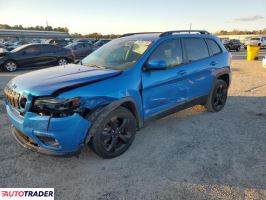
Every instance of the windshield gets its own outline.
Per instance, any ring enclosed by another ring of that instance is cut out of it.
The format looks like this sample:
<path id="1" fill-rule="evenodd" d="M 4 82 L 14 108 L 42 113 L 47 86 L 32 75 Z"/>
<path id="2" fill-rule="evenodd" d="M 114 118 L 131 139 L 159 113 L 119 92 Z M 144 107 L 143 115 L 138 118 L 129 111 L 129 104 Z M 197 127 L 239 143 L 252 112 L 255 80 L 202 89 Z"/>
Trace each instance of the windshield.
<path id="1" fill-rule="evenodd" d="M 22 45 L 18 47 L 11 51 L 12 52 L 17 52 L 26 47 L 27 46 L 29 46 L 29 44 L 24 44 L 26 45 Z"/>
<path id="2" fill-rule="evenodd" d="M 71 43 L 65 46 L 67 48 L 72 48 L 76 46 L 76 44 L 75 43 Z"/>
<path id="3" fill-rule="evenodd" d="M 147 50 L 151 43 L 151 41 L 130 40 L 124 41 L 119 40 L 115 40 L 108 43 L 102 47 L 92 53 L 82 60 L 82 64 L 88 66 L 98 66 L 113 69 L 121 70 L 125 70 L 132 66 L 144 53 Z"/>

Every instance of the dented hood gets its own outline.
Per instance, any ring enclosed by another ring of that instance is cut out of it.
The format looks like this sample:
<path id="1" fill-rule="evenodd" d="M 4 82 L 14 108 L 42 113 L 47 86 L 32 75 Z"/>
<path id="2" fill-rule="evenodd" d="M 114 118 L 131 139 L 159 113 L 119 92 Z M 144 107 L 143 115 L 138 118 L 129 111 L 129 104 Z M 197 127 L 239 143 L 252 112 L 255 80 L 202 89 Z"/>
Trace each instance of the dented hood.
<path id="1" fill-rule="evenodd" d="M 69 65 L 53 67 L 32 72 L 23 74 L 16 77 L 9 82 L 8 85 L 10 88 L 14 88 L 16 91 L 27 92 L 35 96 L 43 96 L 50 95 L 55 92 L 61 89 L 72 87 L 78 87 L 82 85 L 88 84 L 99 81 L 119 75 L 122 71 L 106 69 L 102 69 L 80 65 L 73 64 L 69 64 Z"/>

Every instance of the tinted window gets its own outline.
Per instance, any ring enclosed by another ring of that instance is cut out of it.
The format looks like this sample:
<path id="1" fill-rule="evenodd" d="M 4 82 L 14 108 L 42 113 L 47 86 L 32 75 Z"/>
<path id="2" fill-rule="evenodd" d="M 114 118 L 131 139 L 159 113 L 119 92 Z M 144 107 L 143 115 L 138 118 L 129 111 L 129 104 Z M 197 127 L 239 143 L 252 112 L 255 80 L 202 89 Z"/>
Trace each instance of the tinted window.
<path id="1" fill-rule="evenodd" d="M 180 40 L 169 40 L 165 42 L 164 42 L 161 44 L 159 46 L 152 54 L 149 59 L 150 60 L 162 60 L 166 61 L 168 67 L 174 67 L 178 65 L 182 64 L 183 60 L 182 59 L 182 50 Z"/>
<path id="2" fill-rule="evenodd" d="M 86 48 L 91 46 L 91 44 L 87 43 L 83 43 L 84 47 Z"/>
<path id="3" fill-rule="evenodd" d="M 210 39 L 206 39 L 208 45 L 212 53 L 212 55 L 215 55 L 220 53 L 221 51 L 220 47 L 219 46 L 215 41 Z"/>
<path id="4" fill-rule="evenodd" d="M 55 52 L 56 50 L 55 46 L 51 45 L 43 45 L 42 48 L 43 46 L 43 51 L 46 52 Z"/>
<path id="5" fill-rule="evenodd" d="M 28 53 L 34 53 L 42 51 L 41 50 L 41 46 L 30 46 L 26 48 L 25 47 L 25 52 Z"/>
<path id="6" fill-rule="evenodd" d="M 204 40 L 200 38 L 185 38 L 184 41 L 184 43 L 187 55 L 188 61 L 194 61 L 202 59 L 208 57 L 209 55 L 208 49 L 206 44 Z"/>
<path id="7" fill-rule="evenodd" d="M 83 44 L 78 44 L 74 47 L 77 49 L 83 48 Z"/>

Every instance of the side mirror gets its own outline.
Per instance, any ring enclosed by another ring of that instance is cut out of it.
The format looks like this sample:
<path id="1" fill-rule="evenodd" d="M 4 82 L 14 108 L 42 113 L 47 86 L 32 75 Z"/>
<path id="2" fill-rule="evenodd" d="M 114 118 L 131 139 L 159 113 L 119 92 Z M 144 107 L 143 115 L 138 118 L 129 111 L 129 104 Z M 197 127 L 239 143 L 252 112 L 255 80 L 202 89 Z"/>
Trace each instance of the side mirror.
<path id="1" fill-rule="evenodd" d="M 163 70 L 167 69 L 167 64 L 165 60 L 161 60 L 153 59 L 154 60 L 149 60 L 146 65 L 146 70 Z"/>

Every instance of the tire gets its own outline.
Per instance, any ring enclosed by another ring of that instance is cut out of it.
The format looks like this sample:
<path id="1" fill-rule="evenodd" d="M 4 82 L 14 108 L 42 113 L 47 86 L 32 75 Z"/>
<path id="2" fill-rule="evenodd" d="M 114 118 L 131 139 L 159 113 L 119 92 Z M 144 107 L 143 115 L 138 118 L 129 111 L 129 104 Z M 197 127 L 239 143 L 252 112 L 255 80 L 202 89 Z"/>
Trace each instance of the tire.
<path id="1" fill-rule="evenodd" d="M 103 158 L 108 158 L 108 159 L 116 157 L 124 153 L 131 145 L 135 137 L 137 124 L 136 125 L 136 120 L 133 114 L 127 109 L 123 107 L 120 107 L 112 111 L 107 111 L 100 114 L 95 120 L 90 130 L 90 134 L 92 134 L 92 138 L 90 140 L 89 145 L 92 150 L 98 155 Z"/>
<path id="2" fill-rule="evenodd" d="M 59 58 L 58 61 L 58 65 L 64 65 L 68 64 L 68 60 L 65 58 Z"/>
<path id="3" fill-rule="evenodd" d="M 223 80 L 219 79 L 218 78 L 213 89 L 208 98 L 207 102 L 205 106 L 206 107 L 208 111 L 213 112 L 217 112 L 221 111 L 224 107 L 226 103 L 228 92 L 228 87 L 227 83 Z"/>
<path id="4" fill-rule="evenodd" d="M 12 60 L 9 60 L 5 62 L 3 66 L 3 69 L 8 72 L 15 72 L 16 71 L 18 66 L 16 62 Z"/>

